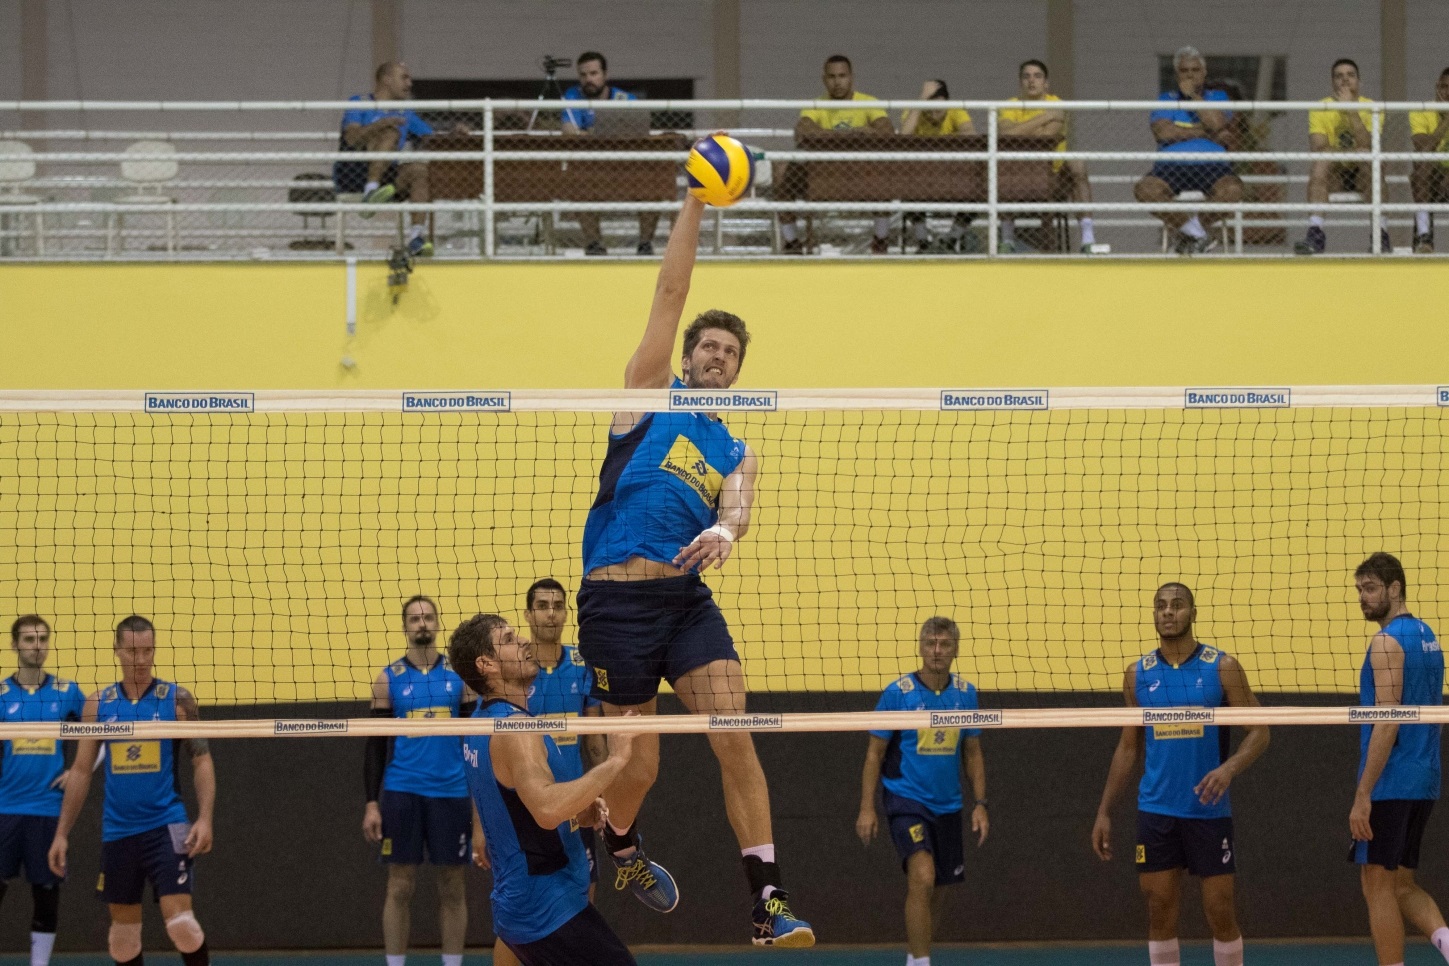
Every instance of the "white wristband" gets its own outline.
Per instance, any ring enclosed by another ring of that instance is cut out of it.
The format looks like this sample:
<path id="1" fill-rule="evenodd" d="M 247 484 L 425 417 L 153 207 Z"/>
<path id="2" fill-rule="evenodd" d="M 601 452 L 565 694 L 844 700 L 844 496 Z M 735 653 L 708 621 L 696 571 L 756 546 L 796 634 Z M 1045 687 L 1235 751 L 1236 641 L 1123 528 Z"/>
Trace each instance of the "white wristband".
<path id="1" fill-rule="evenodd" d="M 732 544 L 735 540 L 735 534 L 727 527 L 722 524 L 716 524 L 702 532 L 704 533 L 713 533 L 723 537 Z"/>

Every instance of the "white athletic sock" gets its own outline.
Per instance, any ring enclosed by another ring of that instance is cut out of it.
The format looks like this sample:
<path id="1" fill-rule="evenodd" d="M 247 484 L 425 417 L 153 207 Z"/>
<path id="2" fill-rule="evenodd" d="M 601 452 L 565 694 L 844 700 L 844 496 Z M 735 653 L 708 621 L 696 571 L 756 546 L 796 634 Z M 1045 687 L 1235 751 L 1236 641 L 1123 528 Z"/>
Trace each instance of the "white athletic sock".
<path id="1" fill-rule="evenodd" d="M 442 966 L 462 966 L 464 957 L 464 954 L 442 954 Z"/>
<path id="2" fill-rule="evenodd" d="M 1241 936 L 1236 939 L 1228 942 L 1213 941 L 1214 962 L 1216 966 L 1244 966 L 1244 949 L 1243 940 Z"/>
<path id="3" fill-rule="evenodd" d="M 1431 223 L 1429 211 L 1420 211 L 1415 213 L 1415 234 L 1424 235 L 1431 233 Z"/>
<path id="4" fill-rule="evenodd" d="M 797 225 L 793 223 L 781 224 L 780 228 L 782 239 L 787 243 L 796 241 L 798 238 L 798 232 Z"/>
<path id="5" fill-rule="evenodd" d="M 1441 954 L 1445 959 L 1449 963 L 1449 927 L 1441 927 L 1434 932 L 1430 937 L 1430 942 Z"/>
<path id="6" fill-rule="evenodd" d="M 1315 214 L 1310 216 L 1309 221 L 1310 227 L 1314 227 L 1323 228 L 1324 226 L 1323 216 Z"/>
<path id="7" fill-rule="evenodd" d="M 776 862 L 775 846 L 772 843 L 743 849 L 741 851 L 742 856 L 753 856 L 760 859 L 762 862 L 771 863 Z"/>
<path id="8" fill-rule="evenodd" d="M 31 966 L 48 966 L 56 937 L 56 933 L 49 933 L 31 932 Z"/>
<path id="9" fill-rule="evenodd" d="M 380 182 L 376 181 L 368 181 L 365 186 L 364 191 L 364 195 L 368 194 L 380 187 Z"/>
<path id="10" fill-rule="evenodd" d="M 406 960 L 406 954 L 399 955 L 385 954 L 386 966 L 405 966 Z"/>
<path id="11" fill-rule="evenodd" d="M 890 219 L 887 217 L 877 217 L 874 221 L 874 237 L 878 239 L 883 239 L 888 237 L 890 232 Z"/>
<path id="12" fill-rule="evenodd" d="M 423 237 L 425 225 L 420 224 L 414 224 L 409 227 L 408 234 L 409 241 Z"/>
<path id="13" fill-rule="evenodd" d="M 1156 941 L 1149 941 L 1149 958 L 1152 966 L 1181 966 L 1179 941 L 1175 938 L 1170 940 Z"/>
<path id="14" fill-rule="evenodd" d="M 1181 233 L 1189 236 L 1193 238 L 1204 238 L 1208 235 L 1198 216 L 1195 215 L 1182 225 L 1180 229 Z"/>
<path id="15" fill-rule="evenodd" d="M 1009 219 L 1003 219 L 1001 222 L 1001 241 L 1004 243 L 1011 243 L 1015 241 L 1015 234 L 1014 221 Z"/>
<path id="16" fill-rule="evenodd" d="M 1085 216 L 1080 219 L 1082 245 L 1090 245 L 1095 243 L 1094 228 L 1092 216 Z"/>

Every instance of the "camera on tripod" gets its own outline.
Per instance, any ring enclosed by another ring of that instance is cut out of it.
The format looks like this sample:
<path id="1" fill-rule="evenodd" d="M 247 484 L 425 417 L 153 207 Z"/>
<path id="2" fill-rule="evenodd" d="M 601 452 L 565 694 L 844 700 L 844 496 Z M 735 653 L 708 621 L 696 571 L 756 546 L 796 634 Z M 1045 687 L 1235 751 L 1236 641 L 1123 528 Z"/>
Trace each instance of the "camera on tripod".
<path id="1" fill-rule="evenodd" d="M 558 69 L 572 66 L 573 62 L 572 58 L 559 58 L 546 54 L 539 60 L 539 67 L 547 74 L 551 75 L 557 72 Z"/>

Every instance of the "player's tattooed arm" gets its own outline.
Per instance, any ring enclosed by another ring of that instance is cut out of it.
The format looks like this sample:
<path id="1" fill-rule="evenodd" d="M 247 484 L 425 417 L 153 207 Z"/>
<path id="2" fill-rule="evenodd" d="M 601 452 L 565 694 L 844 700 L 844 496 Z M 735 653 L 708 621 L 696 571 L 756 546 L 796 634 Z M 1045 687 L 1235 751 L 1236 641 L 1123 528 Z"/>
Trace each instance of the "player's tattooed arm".
<path id="1" fill-rule="evenodd" d="M 177 701 L 178 719 L 188 721 L 201 721 L 199 705 L 193 694 L 187 688 L 177 685 Z M 208 739 L 200 737 L 186 739 L 187 747 L 193 760 L 210 754 Z"/>

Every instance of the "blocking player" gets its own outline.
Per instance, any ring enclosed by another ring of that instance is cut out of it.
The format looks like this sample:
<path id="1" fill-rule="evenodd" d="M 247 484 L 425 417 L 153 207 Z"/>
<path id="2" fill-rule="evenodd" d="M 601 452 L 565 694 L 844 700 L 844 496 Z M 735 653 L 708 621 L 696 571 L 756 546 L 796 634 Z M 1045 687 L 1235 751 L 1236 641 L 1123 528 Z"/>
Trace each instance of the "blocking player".
<path id="1" fill-rule="evenodd" d="M 525 617 L 530 629 L 530 649 L 539 670 L 528 690 L 526 710 L 533 716 L 599 715 L 599 703 L 589 694 L 592 676 L 576 648 L 561 644 L 568 613 L 565 588 L 554 578 L 543 578 L 534 582 L 525 593 Z M 557 781 L 574 781 L 608 755 L 601 736 L 566 733 L 543 735 L 550 768 Z M 577 830 L 583 842 L 589 868 L 589 900 L 593 902 L 597 880 L 594 827 L 582 826 Z M 475 812 L 474 863 L 487 868 L 485 836 Z M 507 945 L 499 938 L 494 949 L 494 966 L 514 966 L 518 962 Z"/>
<path id="2" fill-rule="evenodd" d="M 496 733 L 465 737 L 464 756 L 472 798 L 486 831 L 488 855 L 495 879 L 491 896 L 495 931 L 524 966 L 635 966 L 635 959 L 588 899 L 588 861 L 578 829 L 595 821 L 600 796 L 628 764 L 635 735 L 622 732 L 609 737 L 609 758 L 578 778 L 566 782 L 554 774 L 542 735 L 523 731 Z M 500 616 L 479 614 L 462 623 L 451 635 L 449 652 L 455 667 L 483 698 L 473 716 L 500 719 L 528 719 L 527 694 L 539 670 L 530 648 Z"/>
<path id="3" fill-rule="evenodd" d="M 109 953 L 118 966 L 143 966 L 142 902 L 145 885 L 149 880 L 170 938 L 186 966 L 209 966 L 209 953 L 204 933 L 191 908 L 194 857 L 211 851 L 216 784 L 214 767 L 206 738 L 180 740 L 108 739 L 102 830 L 101 871 L 96 894 L 110 905 Z M 199 703 L 185 687 L 154 677 L 155 628 L 149 619 L 132 614 L 116 625 L 114 651 L 122 672 L 121 680 L 88 698 L 81 717 L 86 722 L 199 721 Z M 81 739 L 66 782 L 63 805 L 48 860 L 57 877 L 66 874 L 69 835 L 87 798 L 99 750 L 100 739 Z M 183 747 L 190 756 L 198 813 L 193 824 L 179 795 L 179 750 Z"/>
<path id="4" fill-rule="evenodd" d="M 1149 955 L 1152 966 L 1180 966 L 1178 917 L 1183 869 L 1201 878 L 1203 909 L 1213 935 L 1215 966 L 1243 966 L 1243 941 L 1235 913 L 1233 830 L 1228 790 L 1233 779 L 1261 755 L 1269 743 L 1269 728 L 1251 725 L 1236 752 L 1229 755 L 1229 729 L 1212 724 L 1209 716 L 1180 709 L 1260 706 L 1240 663 L 1227 653 L 1197 641 L 1192 628 L 1197 614 L 1192 591 L 1180 582 L 1162 584 L 1154 596 L 1153 613 L 1160 646 L 1125 669 L 1123 692 L 1128 707 L 1179 709 L 1160 712 L 1164 723 L 1124 728 L 1112 761 L 1091 837 L 1094 850 L 1102 861 L 1111 860 L 1111 810 L 1130 780 L 1145 741 L 1145 769 L 1139 786 L 1136 863 L 1149 914 Z"/>
<path id="5" fill-rule="evenodd" d="M 599 492 L 587 518 L 583 539 L 584 578 L 578 595 L 580 651 L 595 673 L 593 692 L 607 715 L 656 713 L 658 682 L 666 678 L 690 713 L 741 714 L 747 694 L 741 664 L 726 622 L 699 572 L 723 565 L 749 528 L 759 458 L 711 412 L 615 413 L 601 470 Z M 696 256 L 703 203 L 689 196 L 675 222 L 662 263 L 645 332 L 625 371 L 626 388 L 725 390 L 737 379 L 750 338 L 742 319 L 716 308 L 699 315 L 684 331 L 680 379 L 672 374 L 671 359 Z M 776 858 L 766 780 L 749 732 L 711 731 L 708 738 L 720 765 L 727 814 L 740 847 L 753 903 L 753 943 L 797 947 L 814 945 L 813 929 L 791 913 Z M 646 906 L 669 912 L 679 897 L 669 873 L 645 857 L 635 827 L 636 816 L 659 771 L 659 739 L 654 733 L 639 736 L 630 763 L 606 795 L 611 813 L 603 837 L 620 871 L 615 886 L 630 885 Z"/>
<path id="6" fill-rule="evenodd" d="M 437 868 L 439 917 L 443 966 L 462 966 L 467 918 L 464 875 L 470 855 L 471 813 L 458 736 L 370 737 L 365 747 L 364 782 L 367 799 L 362 827 L 366 840 L 380 844 L 381 860 L 389 869 L 382 925 L 387 966 L 404 966 L 410 933 L 410 907 L 419 866 L 427 859 Z M 374 717 L 420 718 L 462 717 L 474 698 L 435 645 L 440 629 L 438 610 L 432 599 L 418 594 L 405 602 L 402 613 L 407 647 L 405 655 L 381 670 L 373 682 L 371 707 Z"/>
<path id="7" fill-rule="evenodd" d="M 970 780 L 974 798 L 970 825 L 980 847 L 989 833 L 985 771 L 979 729 L 929 728 L 916 731 L 871 731 L 862 775 L 861 802 L 855 831 L 866 846 L 877 834 L 876 788 L 880 783 L 889 830 L 908 880 L 905 913 L 908 953 L 906 966 L 930 966 L 933 923 L 939 918 L 942 893 L 937 887 L 964 882 L 962 766 Z M 923 623 L 919 637 L 920 669 L 890 684 L 879 699 L 876 711 L 926 710 L 952 711 L 977 709 L 976 687 L 951 670 L 959 650 L 959 628 L 952 619 L 935 615 Z"/>
<path id="8" fill-rule="evenodd" d="M 1353 844 L 1348 859 L 1358 864 L 1378 962 L 1384 966 L 1404 966 L 1405 921 L 1427 936 L 1445 960 L 1449 962 L 1449 930 L 1435 900 L 1415 882 L 1423 833 L 1440 790 L 1441 726 L 1436 724 L 1407 724 L 1389 716 L 1362 726 L 1359 775 L 1349 821 Z M 1365 618 L 1381 627 L 1369 644 L 1360 675 L 1360 705 L 1442 705 L 1444 655 L 1431 628 L 1408 611 L 1406 575 L 1401 562 L 1388 553 L 1377 552 L 1360 564 L 1354 574 L 1360 608 Z"/>
<path id="9" fill-rule="evenodd" d="M 49 867 L 47 854 L 58 824 L 67 772 L 68 758 L 74 755 L 74 744 L 51 738 L 16 738 L 3 742 L 3 763 L 0 767 L 0 900 L 23 866 L 32 893 L 31 966 L 48 966 L 55 941 L 61 879 Z M 15 620 L 11 627 L 12 646 L 17 656 L 17 670 L 0 684 L 0 721 L 79 721 L 86 697 L 75 683 L 47 673 L 44 668 L 50 651 L 51 629 L 45 618 L 31 613 Z"/>

